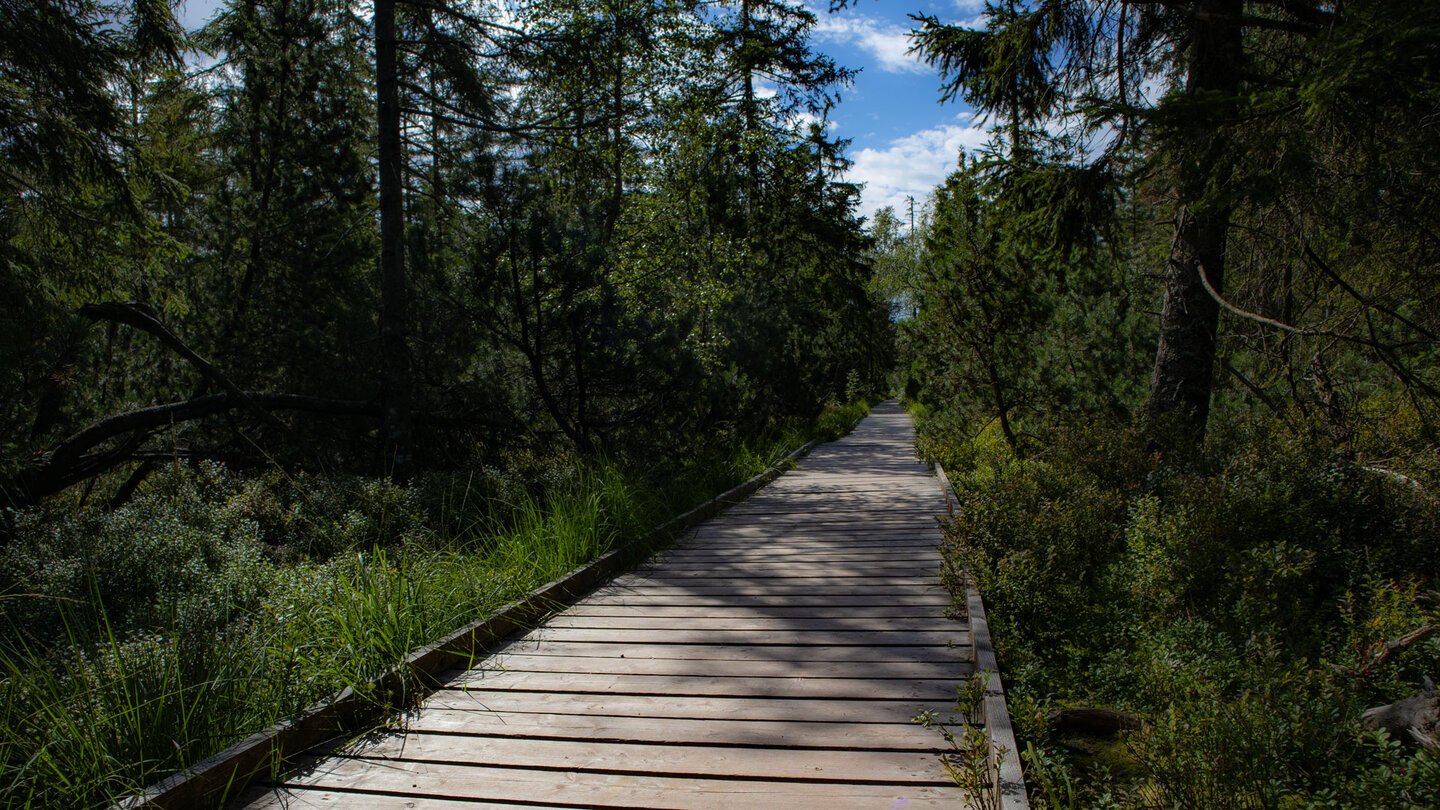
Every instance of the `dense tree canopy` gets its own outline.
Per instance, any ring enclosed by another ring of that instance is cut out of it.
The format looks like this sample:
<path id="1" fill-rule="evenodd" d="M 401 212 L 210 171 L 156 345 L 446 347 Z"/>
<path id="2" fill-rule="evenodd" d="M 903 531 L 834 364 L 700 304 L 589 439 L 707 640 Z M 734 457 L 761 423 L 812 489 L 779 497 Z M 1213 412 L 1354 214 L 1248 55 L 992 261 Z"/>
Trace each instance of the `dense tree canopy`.
<path id="1" fill-rule="evenodd" d="M 110 494 L 129 493 L 164 455 L 411 475 L 418 468 L 477 462 L 519 448 L 644 456 L 675 451 L 718 427 L 751 429 L 884 384 L 889 323 L 870 288 L 854 188 L 839 182 L 841 147 L 804 123 L 799 113 L 822 114 L 849 74 L 809 48 L 814 16 L 796 3 L 725 4 L 570 0 L 505 7 L 483 3 L 381 3 L 370 13 L 331 0 L 236 0 L 195 38 L 206 57 L 181 63 L 178 29 L 161 6 L 21 3 L 4 7 L 5 43 L 52 41 L 43 61 L 3 55 L 3 282 L 6 288 L 4 493 L 23 505 L 107 471 Z"/>
<path id="2" fill-rule="evenodd" d="M 915 47 L 945 76 L 947 94 L 990 112 L 1001 127 L 989 158 L 966 166 L 939 194 L 929 226 L 931 263 L 977 281 L 968 305 L 1008 294 L 1024 306 L 1005 308 L 1004 326 L 974 329 L 979 341 L 996 341 L 1040 307 L 1036 328 L 1069 320 L 1066 296 L 1082 296 L 1087 317 L 1109 312 L 1098 341 L 1079 354 L 1090 362 L 1149 339 L 1154 347 L 1145 402 L 1133 397 L 1134 365 L 1102 361 L 1096 368 L 1121 373 L 1121 401 L 1156 425 L 1180 419 L 1193 439 L 1203 434 L 1213 401 L 1249 403 L 1333 436 L 1349 451 L 1390 458 L 1407 442 L 1433 442 L 1437 416 L 1435 238 L 1433 202 L 1437 50 L 1421 41 L 1440 30 L 1440 15 L 1428 4 L 1192 0 L 1185 2 L 1039 0 L 989 3 L 985 27 L 972 31 L 920 16 Z M 1068 331 L 1013 342 L 1054 378 L 1056 353 L 1073 359 Z M 1394 407 L 1402 411 L 1403 432 L 1360 448 L 1366 415 Z M 961 228 L 953 224 L 956 182 L 980 189 Z M 1005 265 L 972 258 L 978 248 L 1001 243 L 1001 258 L 1024 270 L 1012 276 L 983 268 Z M 937 295 L 958 289 L 953 280 L 921 282 Z M 1158 311 L 1153 338 L 1134 311 Z M 1007 399 L 990 410 L 1003 421 L 1016 404 Z M 966 329 L 967 315 L 942 318 L 948 329 Z M 1036 388 L 1052 396 L 1060 389 L 1049 380 Z"/>

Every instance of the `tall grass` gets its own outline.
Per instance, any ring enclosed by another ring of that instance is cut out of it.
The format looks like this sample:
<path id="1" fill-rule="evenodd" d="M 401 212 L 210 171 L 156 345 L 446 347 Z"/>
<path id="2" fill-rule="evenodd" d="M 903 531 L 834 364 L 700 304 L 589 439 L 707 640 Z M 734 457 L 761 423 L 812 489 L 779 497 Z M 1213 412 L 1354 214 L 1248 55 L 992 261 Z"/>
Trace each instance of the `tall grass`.
<path id="1" fill-rule="evenodd" d="M 425 481 L 407 490 L 369 479 L 343 484 L 308 478 L 286 487 L 232 477 L 219 468 L 173 468 L 156 478 L 149 494 L 116 511 L 22 515 L 20 539 L 4 552 L 5 594 L 0 596 L 0 807 L 103 807 L 349 686 L 357 688 L 419 648 L 621 544 L 635 542 L 651 527 L 770 466 L 814 434 L 792 425 L 750 444 L 737 443 L 725 455 L 668 469 L 647 478 L 627 476 L 616 465 L 574 466 L 548 475 L 544 488 L 516 485 L 495 471 Z"/>

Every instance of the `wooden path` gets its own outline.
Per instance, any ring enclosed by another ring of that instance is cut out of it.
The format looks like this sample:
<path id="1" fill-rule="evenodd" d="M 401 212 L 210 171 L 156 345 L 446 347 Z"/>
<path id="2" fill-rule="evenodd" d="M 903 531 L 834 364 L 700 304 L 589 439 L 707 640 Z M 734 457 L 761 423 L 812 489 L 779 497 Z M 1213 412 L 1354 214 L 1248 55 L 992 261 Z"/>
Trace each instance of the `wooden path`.
<path id="1" fill-rule="evenodd" d="M 939 734 L 910 720 L 925 709 L 949 716 L 958 683 L 973 670 L 970 627 L 945 615 L 951 601 L 939 583 L 936 517 L 946 506 L 938 481 L 913 455 L 910 417 L 886 402 L 845 439 L 816 448 L 800 465 L 639 571 L 623 575 L 469 671 L 458 672 L 395 732 L 375 735 L 276 784 L 253 790 L 239 804 L 245 807 L 415 808 L 422 810 L 535 807 L 752 808 L 963 808 L 967 801 L 937 760 L 946 747 Z"/>

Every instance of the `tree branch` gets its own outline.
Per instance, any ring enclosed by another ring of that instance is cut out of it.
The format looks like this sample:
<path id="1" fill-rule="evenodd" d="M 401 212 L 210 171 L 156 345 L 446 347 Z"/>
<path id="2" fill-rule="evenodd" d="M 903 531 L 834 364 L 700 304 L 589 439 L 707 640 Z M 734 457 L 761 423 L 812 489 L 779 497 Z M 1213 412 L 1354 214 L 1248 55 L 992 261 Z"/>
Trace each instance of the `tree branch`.
<path id="1" fill-rule="evenodd" d="M 1398 320 L 1416 331 L 1431 341 L 1440 341 L 1440 337 L 1392 309 L 1372 302 L 1365 297 L 1347 282 L 1314 252 L 1306 240 L 1303 244 L 1304 255 L 1323 272 L 1332 279 L 1348 294 L 1364 306 L 1378 310 Z"/>
<path id="2" fill-rule="evenodd" d="M 86 304 L 80 308 L 79 313 L 93 321 L 103 320 L 129 325 L 154 336 L 164 345 L 184 358 L 207 378 L 225 391 L 227 395 L 235 399 L 288 438 L 303 447 L 298 437 L 294 435 L 286 425 L 268 411 L 250 400 L 245 392 L 212 364 L 183 342 L 161 322 L 149 306 L 139 302 L 109 302 Z"/>
<path id="3" fill-rule="evenodd" d="M 211 394 L 183 401 L 137 409 L 106 418 L 79 431 L 49 451 L 38 456 L 35 462 L 7 481 L 0 482 L 0 491 L 13 506 L 29 505 L 79 482 L 104 472 L 132 457 L 153 431 L 182 422 L 191 421 L 234 409 L 243 405 L 257 407 L 269 414 L 273 410 L 291 410 L 342 416 L 381 417 L 380 407 L 374 402 L 340 400 L 281 393 L 241 392 L 239 397 L 226 393 Z M 96 453 L 86 453 L 104 442 L 126 436 L 117 447 Z"/>

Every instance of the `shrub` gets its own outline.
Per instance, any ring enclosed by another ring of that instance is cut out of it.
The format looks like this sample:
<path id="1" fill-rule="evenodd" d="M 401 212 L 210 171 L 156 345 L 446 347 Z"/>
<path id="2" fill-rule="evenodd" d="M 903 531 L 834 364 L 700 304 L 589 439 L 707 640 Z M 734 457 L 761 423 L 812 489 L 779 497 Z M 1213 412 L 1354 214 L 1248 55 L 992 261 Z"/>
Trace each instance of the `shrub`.
<path id="1" fill-rule="evenodd" d="M 1440 504 L 1410 484 L 1355 464 L 1323 442 L 1290 434 L 1278 423 L 1219 423 L 1204 454 L 1164 459 L 1151 455 L 1141 430 L 1072 430 L 1032 459 L 1016 459 L 990 428 L 969 439 L 947 436 L 936 421 L 921 427 L 921 444 L 947 464 L 960 499 L 942 546 L 952 585 L 962 570 L 974 578 L 984 597 L 1011 697 L 1033 719 L 1016 722 L 1035 776 L 1031 791 L 1039 806 L 1073 805 L 1081 796 L 1100 805 L 1190 807 L 1357 807 L 1389 788 L 1398 796 L 1434 797 L 1414 774 L 1435 772 L 1434 759 L 1358 733 L 1360 711 L 1416 691 L 1423 675 L 1440 672 L 1440 639 L 1433 638 L 1380 661 L 1383 644 L 1438 618 L 1431 592 L 1440 574 Z M 1136 768 L 1111 770 L 1072 754 L 1035 719 L 1055 704 L 1114 705 L 1143 714 L 1149 723 L 1126 740 Z"/>

